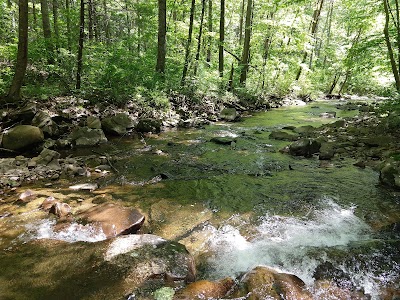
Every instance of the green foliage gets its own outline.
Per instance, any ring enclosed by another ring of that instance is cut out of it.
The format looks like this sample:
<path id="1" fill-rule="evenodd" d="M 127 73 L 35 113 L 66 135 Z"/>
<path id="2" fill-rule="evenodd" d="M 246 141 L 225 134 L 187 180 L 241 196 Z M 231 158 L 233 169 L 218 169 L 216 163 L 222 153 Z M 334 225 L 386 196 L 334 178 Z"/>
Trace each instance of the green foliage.
<path id="1" fill-rule="evenodd" d="M 81 95 L 95 102 L 105 101 L 120 104 L 133 101 L 140 105 L 164 109 L 169 107 L 167 95 L 171 90 L 183 93 L 197 101 L 206 95 L 224 98 L 229 88 L 230 70 L 233 64 L 233 96 L 254 104 L 265 94 L 283 96 L 287 94 L 308 95 L 317 95 L 328 92 L 335 77 L 339 79 L 333 93 L 350 93 L 392 95 L 394 91 L 383 37 L 382 9 L 381 0 L 351 0 L 325 1 L 315 35 L 310 35 L 310 25 L 317 1 L 291 0 L 256 1 L 253 14 L 249 73 L 245 87 L 239 84 L 240 62 L 243 44 L 239 44 L 241 11 L 241 1 L 226 0 L 226 12 L 224 76 L 219 78 L 218 69 L 219 18 L 219 1 L 213 1 L 212 32 L 208 30 L 208 5 L 204 19 L 202 44 L 196 77 L 194 74 L 194 61 L 200 24 L 201 1 L 197 1 L 192 46 L 188 75 L 185 87 L 180 87 L 189 20 L 190 1 L 167 0 L 167 45 L 166 72 L 163 77 L 155 72 L 157 49 L 157 1 L 132 0 L 106 1 L 96 3 L 96 38 L 88 40 L 88 13 L 86 19 Z M 79 2 L 72 1 L 69 10 L 61 2 L 58 13 L 59 37 L 54 34 L 54 20 L 51 16 L 54 51 L 49 51 L 43 37 L 40 6 L 36 4 L 36 19 L 31 8 L 29 47 L 29 65 L 23 89 L 25 95 L 43 98 L 65 93 L 74 93 L 77 60 L 77 38 L 79 34 Z M 18 9 L 16 5 L 8 6 L 6 0 L 0 0 L 0 67 L 0 93 L 5 93 L 11 81 L 16 54 L 17 30 L 15 22 Z M 209 39 L 211 38 L 211 62 L 205 62 Z M 296 75 L 301 65 L 303 71 L 300 79 L 296 81 Z M 390 26 L 390 33 L 395 34 L 395 26 Z M 301 62 L 305 53 L 308 59 Z M 67 21 L 71 26 L 67 32 Z"/>

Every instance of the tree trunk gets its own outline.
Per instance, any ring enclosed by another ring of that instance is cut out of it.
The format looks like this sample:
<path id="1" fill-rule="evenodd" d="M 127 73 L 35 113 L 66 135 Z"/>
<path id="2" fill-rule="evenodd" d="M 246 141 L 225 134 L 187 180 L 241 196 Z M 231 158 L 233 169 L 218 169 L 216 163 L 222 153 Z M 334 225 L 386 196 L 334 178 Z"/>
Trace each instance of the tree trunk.
<path id="1" fill-rule="evenodd" d="M 315 35 L 317 31 L 319 19 L 323 7 L 324 1 L 325 0 L 318 0 L 319 2 L 319 4 L 314 12 L 312 21 L 310 25 L 310 33 L 313 38 L 315 38 Z M 296 77 L 296 81 L 298 81 L 301 75 L 303 67 L 301 66 L 306 62 L 308 55 L 307 51 L 305 51 L 303 55 L 303 58 L 297 74 Z"/>
<path id="2" fill-rule="evenodd" d="M 109 21 L 110 23 L 108 12 L 107 5 L 107 1 L 105 0 L 103 0 L 103 9 L 104 17 L 103 21 L 105 37 L 106 41 L 106 43 L 110 43 L 111 36 L 110 31 L 110 26 Z"/>
<path id="3" fill-rule="evenodd" d="M 249 66 L 250 49 L 251 27 L 252 12 L 253 6 L 253 0 L 248 0 L 246 13 L 245 30 L 244 45 L 243 49 L 241 63 L 241 68 L 240 83 L 244 85 L 245 85 L 247 77 L 247 74 Z"/>
<path id="4" fill-rule="evenodd" d="M 17 60 L 15 69 L 15 73 L 13 79 L 10 89 L 6 98 L 9 101 L 15 103 L 21 100 L 21 89 L 26 70 L 28 58 L 28 0 L 19 0 L 19 24 L 18 45 Z"/>
<path id="5" fill-rule="evenodd" d="M 333 81 L 327 94 L 329 95 L 333 95 L 332 94 L 340 78 L 340 72 L 339 74 L 335 74 Z"/>
<path id="6" fill-rule="evenodd" d="M 161 74 L 165 74 L 165 69 L 166 47 L 166 0 L 158 0 L 158 47 L 157 58 L 156 71 Z"/>
<path id="7" fill-rule="evenodd" d="M 390 39 L 389 32 L 389 24 L 390 14 L 388 5 L 387 0 L 383 0 L 385 15 L 385 20 L 384 35 L 387 48 L 390 62 L 395 81 L 397 91 L 400 92 L 400 76 L 398 66 L 396 62 L 393 50 Z"/>
<path id="8" fill-rule="evenodd" d="M 192 39 L 193 26 L 195 9 L 195 0 L 192 0 L 191 2 L 190 19 L 189 30 L 187 42 L 185 52 L 185 59 L 182 76 L 181 82 L 181 86 L 184 86 L 185 84 L 186 77 L 188 70 L 189 61 L 190 51 Z"/>
<path id="9" fill-rule="evenodd" d="M 33 30 L 36 31 L 37 27 L 37 18 L 36 5 L 35 0 L 33 0 L 32 2 L 32 6 L 33 22 Z"/>
<path id="10" fill-rule="evenodd" d="M 239 46 L 241 46 L 243 41 L 243 24 L 244 18 L 245 4 L 246 0 L 242 0 L 240 12 L 239 29 Z"/>
<path id="11" fill-rule="evenodd" d="M 219 49 L 219 76 L 223 78 L 224 68 L 224 49 L 225 29 L 225 0 L 221 0 L 220 5 L 220 20 Z"/>
<path id="12" fill-rule="evenodd" d="M 67 46 L 69 51 L 71 52 L 72 47 L 71 34 L 71 24 L 70 7 L 70 0 L 65 0 L 66 13 L 66 17 L 67 37 Z"/>
<path id="13" fill-rule="evenodd" d="M 53 0 L 53 16 L 54 32 L 56 44 L 56 48 L 59 49 L 59 34 L 58 17 L 58 0 Z"/>
<path id="14" fill-rule="evenodd" d="M 79 42 L 78 47 L 77 66 L 76 87 L 79 90 L 81 87 L 81 77 L 82 73 L 83 57 L 84 36 L 85 16 L 85 9 L 84 0 L 80 0 L 80 27 Z"/>
<path id="15" fill-rule="evenodd" d="M 45 40 L 46 47 L 48 54 L 48 61 L 51 65 L 54 62 L 53 57 L 53 47 L 51 39 L 51 32 L 49 14 L 48 4 L 47 0 L 41 0 L 42 23 L 43 27 L 43 33 Z"/>
<path id="16" fill-rule="evenodd" d="M 88 6 L 87 4 L 88 12 L 88 32 L 89 40 L 92 41 L 93 41 L 94 37 L 94 33 L 93 26 L 94 22 L 93 21 L 93 0 L 88 0 Z"/>
<path id="17" fill-rule="evenodd" d="M 198 62 L 199 64 L 201 45 L 202 35 L 204 18 L 205 8 L 205 0 L 202 0 L 202 8 L 201 12 L 200 25 L 198 39 L 197 50 L 195 58 L 194 76 L 197 76 Z"/>
<path id="18" fill-rule="evenodd" d="M 208 5 L 209 3 L 208 10 L 208 35 L 209 33 L 208 40 L 207 56 L 206 60 L 209 66 L 210 66 L 211 61 L 212 45 L 212 39 L 211 34 L 213 30 L 213 23 L 212 25 L 213 17 L 212 19 L 213 10 L 212 1 L 214 0 L 208 0 Z"/>

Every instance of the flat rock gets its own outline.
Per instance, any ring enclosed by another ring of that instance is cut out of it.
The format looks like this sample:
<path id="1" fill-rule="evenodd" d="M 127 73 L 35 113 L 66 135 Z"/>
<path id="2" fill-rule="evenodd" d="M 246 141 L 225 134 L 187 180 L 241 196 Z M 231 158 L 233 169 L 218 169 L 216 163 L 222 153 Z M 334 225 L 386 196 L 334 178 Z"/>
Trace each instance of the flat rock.
<path id="1" fill-rule="evenodd" d="M 88 210 L 83 212 L 76 216 L 78 220 L 84 223 L 90 223 L 95 224 L 100 226 L 104 233 L 108 238 L 120 235 L 136 233 L 141 227 L 144 222 L 145 218 L 138 210 L 120 206 L 113 204 L 109 203 L 96 206 Z"/>

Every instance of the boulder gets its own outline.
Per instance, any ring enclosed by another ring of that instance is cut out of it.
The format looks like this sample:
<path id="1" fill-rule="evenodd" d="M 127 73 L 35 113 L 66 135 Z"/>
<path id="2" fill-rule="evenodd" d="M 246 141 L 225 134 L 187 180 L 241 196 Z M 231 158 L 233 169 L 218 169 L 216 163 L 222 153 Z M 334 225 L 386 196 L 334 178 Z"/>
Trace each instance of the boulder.
<path id="1" fill-rule="evenodd" d="M 120 235 L 136 233 L 141 227 L 144 222 L 145 218 L 138 210 L 120 206 L 113 204 L 109 203 L 96 206 L 88 210 L 83 212 L 76 216 L 79 221 L 85 223 L 92 223 L 92 224 L 100 227 L 106 236 L 108 238 Z"/>
<path id="2" fill-rule="evenodd" d="M 51 115 L 44 111 L 40 111 L 38 112 L 37 112 L 32 121 L 32 125 L 40 128 L 46 137 L 50 137 L 58 135 L 59 131 L 58 129 L 58 125 L 52 120 Z"/>
<path id="3" fill-rule="evenodd" d="M 127 133 L 127 129 L 132 128 L 133 126 L 132 120 L 130 118 L 127 114 L 121 113 L 119 113 L 114 116 L 108 117 L 103 119 L 101 123 L 103 129 L 106 133 L 114 135 L 123 135 Z"/>
<path id="4" fill-rule="evenodd" d="M 287 133 L 286 131 L 272 131 L 269 136 L 270 139 L 280 140 L 289 141 L 294 141 L 298 139 L 298 135 L 296 134 Z"/>
<path id="5" fill-rule="evenodd" d="M 13 128 L 12 128 L 4 133 L 2 143 L 3 148 L 14 150 L 21 150 L 38 143 L 43 142 L 44 138 L 43 132 L 38 127 L 29 125 L 19 125 Z"/>
<path id="6" fill-rule="evenodd" d="M 57 202 L 55 198 L 51 196 L 48 197 L 44 200 L 40 206 L 40 208 L 44 210 L 45 211 L 50 211 L 50 210 L 55 203 Z"/>
<path id="7" fill-rule="evenodd" d="M 55 215 L 59 218 L 64 218 L 69 216 L 70 215 L 71 215 L 72 210 L 70 206 L 66 203 L 56 202 L 55 201 L 49 210 L 49 213 L 51 213 Z"/>
<path id="8" fill-rule="evenodd" d="M 104 132 L 100 129 L 92 129 L 88 127 L 79 127 L 73 131 L 69 136 L 69 138 L 75 146 L 80 147 L 86 147 L 95 146 L 99 144 L 107 142 L 107 138 L 105 137 Z"/>
<path id="9" fill-rule="evenodd" d="M 340 287 L 332 281 L 328 280 L 317 280 L 314 285 L 314 295 L 316 295 L 317 299 L 330 299 L 345 300 L 349 299 L 354 300 L 370 300 L 371 296 L 363 293 L 359 291 L 353 291 L 349 289 L 344 287 Z"/>
<path id="10" fill-rule="evenodd" d="M 301 139 L 297 141 L 296 141 L 289 146 L 289 153 L 292 155 L 297 156 L 301 156 L 310 157 L 314 154 L 320 151 L 321 144 L 319 141 L 311 139 Z"/>
<path id="11" fill-rule="evenodd" d="M 387 161 L 389 162 L 385 162 L 384 166 L 382 167 L 380 171 L 379 178 L 380 182 L 384 185 L 389 186 L 396 189 L 400 189 L 400 164 L 399 162 L 395 162 Z"/>
<path id="12" fill-rule="evenodd" d="M 219 299 L 224 297 L 232 288 L 235 284 L 234 280 L 229 277 L 219 281 L 214 281 L 202 280 L 194 282 L 190 284 L 175 294 L 174 300 L 185 300 L 208 299 Z"/>
<path id="13" fill-rule="evenodd" d="M 238 115 L 236 109 L 232 108 L 225 108 L 220 112 L 219 117 L 221 119 L 227 121 L 235 121 L 237 119 Z"/>
<path id="14" fill-rule="evenodd" d="M 146 118 L 144 119 L 140 119 L 138 123 L 135 128 L 136 131 L 142 133 L 151 132 L 155 133 L 159 133 L 161 130 L 162 121 L 152 118 Z"/>
<path id="15" fill-rule="evenodd" d="M 216 144 L 223 145 L 230 145 L 235 142 L 236 142 L 236 139 L 231 137 L 215 137 L 211 139 L 210 142 L 212 142 Z"/>
<path id="16" fill-rule="evenodd" d="M 234 293 L 234 297 L 244 297 L 250 295 L 245 299 L 254 300 L 274 299 L 279 300 L 283 299 L 292 300 L 296 300 L 300 299 L 307 300 L 312 300 L 312 296 L 306 289 L 305 283 L 295 275 L 283 273 L 279 273 L 271 268 L 258 266 L 246 274 L 239 283 L 240 289 Z"/>
<path id="17" fill-rule="evenodd" d="M 36 159 L 36 163 L 38 164 L 47 165 L 51 162 L 60 158 L 60 153 L 57 152 L 53 150 L 48 149 L 44 149 L 39 155 Z"/>
<path id="18" fill-rule="evenodd" d="M 307 126 L 301 126 L 294 129 L 294 133 L 295 132 L 302 135 L 306 135 L 311 133 L 315 131 L 315 127 L 314 127 L 310 125 L 305 125 Z"/>
<path id="19" fill-rule="evenodd" d="M 31 102 L 29 103 L 28 103 L 24 106 L 14 111 L 9 115 L 9 119 L 10 119 L 14 121 L 20 121 L 25 124 L 29 124 L 30 123 L 37 112 L 37 104 L 32 102 Z"/>
<path id="20" fill-rule="evenodd" d="M 102 128 L 102 124 L 101 123 L 100 118 L 99 118 L 95 116 L 88 116 L 86 120 L 86 126 L 93 129 L 100 129 Z"/>
<path id="21" fill-rule="evenodd" d="M 322 143 L 319 153 L 319 159 L 322 160 L 330 160 L 334 157 L 335 153 L 334 146 L 328 143 Z"/>

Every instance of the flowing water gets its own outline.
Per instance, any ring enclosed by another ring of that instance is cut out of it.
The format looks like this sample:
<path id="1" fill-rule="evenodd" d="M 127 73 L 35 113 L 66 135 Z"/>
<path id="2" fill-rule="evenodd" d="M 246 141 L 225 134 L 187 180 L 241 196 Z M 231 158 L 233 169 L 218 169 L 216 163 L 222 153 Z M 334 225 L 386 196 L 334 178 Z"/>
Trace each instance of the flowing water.
<path id="1" fill-rule="evenodd" d="M 319 265 L 330 261 L 336 269 L 341 270 L 350 285 L 363 290 L 375 299 L 379 299 L 380 291 L 387 286 L 398 285 L 400 280 L 400 244 L 399 235 L 387 228 L 400 219 L 400 196 L 379 186 L 377 173 L 369 168 L 361 169 L 353 166 L 355 160 L 348 158 L 334 160 L 331 165 L 321 166 L 317 157 L 309 159 L 294 157 L 279 152 L 288 142 L 269 139 L 269 132 L 289 126 L 320 125 L 336 120 L 320 118 L 319 114 L 334 110 L 339 118 L 354 116 L 358 111 L 344 111 L 336 109 L 333 102 L 321 101 L 310 105 L 298 107 L 287 107 L 247 116 L 241 122 L 212 124 L 201 129 L 173 130 L 139 139 L 124 138 L 115 140 L 96 150 L 118 157 L 113 164 L 120 173 L 97 179 L 101 189 L 128 206 L 140 207 L 141 211 L 149 211 L 149 218 L 153 219 L 147 230 L 168 238 L 172 238 L 184 244 L 203 261 L 199 267 L 200 278 L 218 279 L 228 276 L 234 277 L 259 265 L 264 265 L 297 275 L 311 287 L 314 280 L 313 275 Z M 33 209 L 14 218 L 2 218 L 0 242 L 2 247 L 11 251 L 20 244 L 32 239 L 47 238 L 72 242 L 83 241 L 95 242 L 106 237 L 88 227 L 77 234 L 73 226 L 61 231 L 53 232 L 54 221 L 45 218 Z M 72 195 L 62 191 L 65 186 L 73 183 L 61 181 L 52 188 L 54 192 L 77 198 L 86 196 L 77 192 Z M 188 242 L 187 237 L 200 232 L 207 232 L 206 237 L 199 244 Z M 222 138 L 233 141 L 226 146 L 212 142 L 211 138 Z M 16 237 L 7 232 L 12 225 L 18 228 Z M 156 218 L 157 208 L 164 211 L 163 217 Z M 80 150 L 75 155 L 85 154 Z"/>

